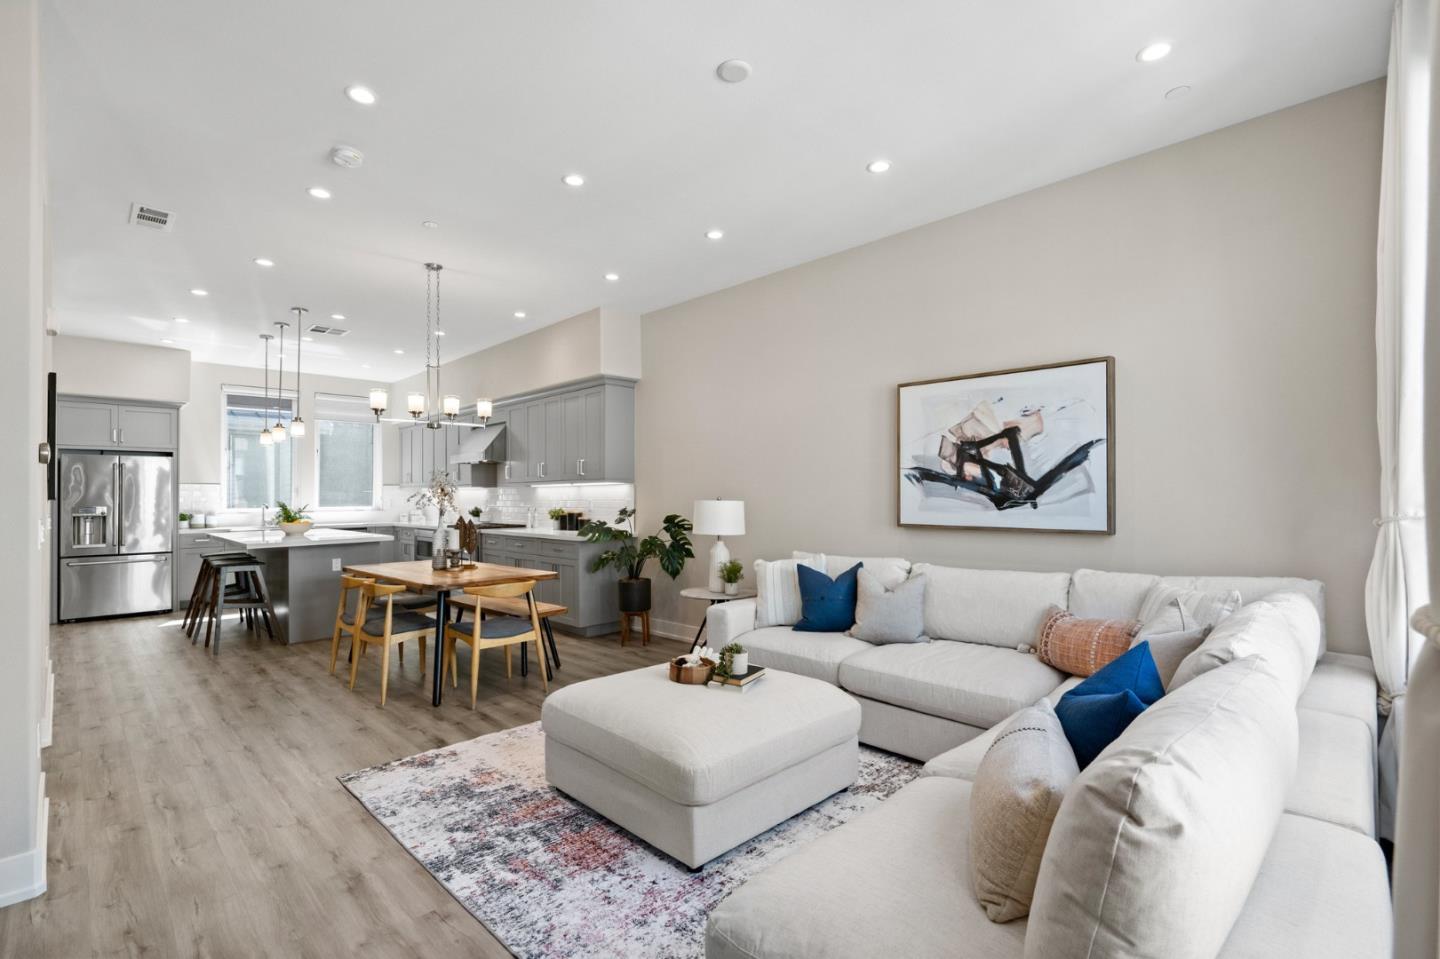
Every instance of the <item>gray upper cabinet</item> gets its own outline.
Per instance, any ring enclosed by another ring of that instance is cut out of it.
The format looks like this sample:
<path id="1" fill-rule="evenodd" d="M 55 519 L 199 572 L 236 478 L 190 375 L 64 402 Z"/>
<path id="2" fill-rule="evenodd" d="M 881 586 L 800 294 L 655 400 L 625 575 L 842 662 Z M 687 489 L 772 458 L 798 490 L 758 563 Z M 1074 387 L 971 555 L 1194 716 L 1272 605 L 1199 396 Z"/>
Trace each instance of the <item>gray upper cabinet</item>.
<path id="1" fill-rule="evenodd" d="M 634 380 L 606 377 L 500 403 L 496 414 L 505 416 L 507 424 L 507 458 L 499 480 L 502 485 L 541 482 L 632 482 L 634 477 Z"/>
<path id="2" fill-rule="evenodd" d="M 63 398 L 56 403 L 56 440 L 60 446 L 99 448 L 174 449 L 178 444 L 178 409 L 166 406 L 153 406 Z"/>

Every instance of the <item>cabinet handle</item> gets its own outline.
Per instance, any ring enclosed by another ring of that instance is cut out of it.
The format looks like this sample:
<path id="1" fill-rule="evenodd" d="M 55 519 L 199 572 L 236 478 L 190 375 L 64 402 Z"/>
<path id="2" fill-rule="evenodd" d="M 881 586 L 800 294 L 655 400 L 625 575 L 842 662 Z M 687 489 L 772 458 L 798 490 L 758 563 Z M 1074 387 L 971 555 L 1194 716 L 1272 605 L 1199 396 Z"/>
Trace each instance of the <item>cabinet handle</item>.
<path id="1" fill-rule="evenodd" d="M 580 458 L 577 462 L 577 472 L 579 476 L 585 476 L 585 472 L 584 467 L 585 458 Z"/>
<path id="2" fill-rule="evenodd" d="M 124 444 L 123 433 L 123 428 L 117 430 L 118 434 L 118 438 L 117 442 Z"/>
<path id="3" fill-rule="evenodd" d="M 118 430 L 116 427 L 112 427 L 111 435 L 113 444 L 119 442 L 118 434 Z"/>
<path id="4" fill-rule="evenodd" d="M 509 460 L 504 463 L 504 478 L 507 480 L 511 479 L 511 464 Z"/>
<path id="5" fill-rule="evenodd" d="M 545 475 L 545 461 L 540 461 L 538 465 L 539 467 L 539 477 L 544 479 Z"/>

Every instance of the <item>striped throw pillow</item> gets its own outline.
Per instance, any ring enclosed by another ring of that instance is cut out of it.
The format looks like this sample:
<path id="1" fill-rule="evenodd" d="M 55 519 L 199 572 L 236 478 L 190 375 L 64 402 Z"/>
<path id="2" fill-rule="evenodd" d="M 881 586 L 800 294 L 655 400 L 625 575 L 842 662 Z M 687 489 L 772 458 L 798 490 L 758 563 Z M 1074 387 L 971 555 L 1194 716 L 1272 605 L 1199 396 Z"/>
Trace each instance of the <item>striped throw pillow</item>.
<path id="1" fill-rule="evenodd" d="M 1081 619 L 1057 606 L 1051 606 L 1040 628 L 1035 651 L 1040 660 L 1063 672 L 1082 677 L 1089 676 L 1127 651 L 1142 625 L 1140 621 L 1092 619 Z"/>
<path id="2" fill-rule="evenodd" d="M 810 554 L 802 558 L 774 561 L 756 560 L 754 564 L 756 588 L 756 628 L 775 626 L 794 626 L 802 616 L 802 605 L 797 568 L 801 564 L 824 572 L 826 562 L 824 554 Z"/>

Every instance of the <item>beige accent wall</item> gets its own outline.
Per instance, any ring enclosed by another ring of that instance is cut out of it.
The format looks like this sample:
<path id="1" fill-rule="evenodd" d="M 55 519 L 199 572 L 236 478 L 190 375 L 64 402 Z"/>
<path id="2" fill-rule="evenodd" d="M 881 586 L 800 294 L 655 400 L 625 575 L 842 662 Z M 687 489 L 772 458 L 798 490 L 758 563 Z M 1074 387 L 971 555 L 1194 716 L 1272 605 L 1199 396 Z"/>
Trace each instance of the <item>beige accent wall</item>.
<path id="1" fill-rule="evenodd" d="M 853 555 L 890 555 L 963 566 L 1049 570 L 1083 567 L 1183 574 L 1284 574 L 1320 578 L 1328 585 L 1331 648 L 1365 653 L 1362 590 L 1373 543 L 1377 492 L 1374 331 L 1376 222 L 1384 86 L 1375 81 L 643 317 L 644 377 L 638 388 L 637 497 L 645 531 L 666 511 L 690 512 L 696 497 L 745 499 L 748 535 L 728 540 L 732 553 L 747 562 L 806 548 Z M 1117 534 L 1113 536 L 903 529 L 896 524 L 896 385 L 901 382 L 1109 354 L 1117 357 Z M 655 617 L 698 623 L 700 606 L 678 601 L 678 586 L 661 583 Z M 703 563 L 695 563 L 679 585 L 703 583 Z M 701 558 L 712 541 L 696 539 Z"/>

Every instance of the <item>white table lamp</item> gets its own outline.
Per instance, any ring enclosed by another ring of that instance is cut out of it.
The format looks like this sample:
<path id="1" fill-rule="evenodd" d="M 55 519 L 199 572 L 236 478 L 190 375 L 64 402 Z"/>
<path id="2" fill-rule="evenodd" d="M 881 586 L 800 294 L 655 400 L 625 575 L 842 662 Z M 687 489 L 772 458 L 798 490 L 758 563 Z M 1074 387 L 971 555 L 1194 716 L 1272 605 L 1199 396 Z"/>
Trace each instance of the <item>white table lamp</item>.
<path id="1" fill-rule="evenodd" d="M 710 552 L 708 587 L 712 592 L 723 592 L 723 584 L 719 568 L 730 560 L 730 553 L 722 537 L 745 535 L 744 501 L 715 499 L 694 501 L 693 532 L 698 535 L 712 535 L 716 537 L 716 541 Z"/>

